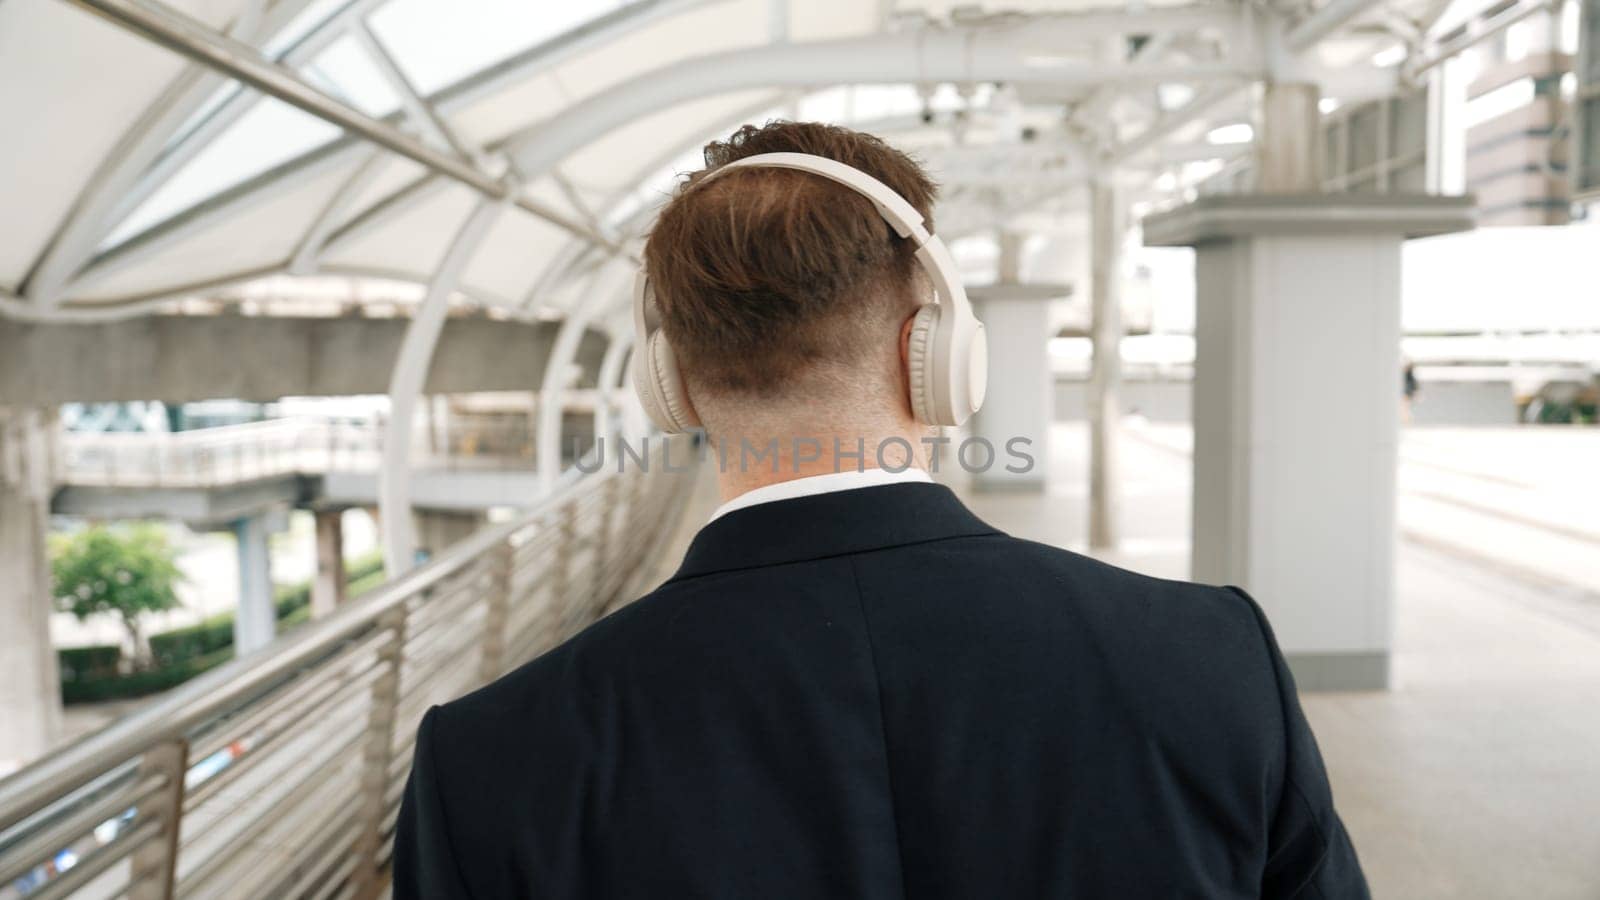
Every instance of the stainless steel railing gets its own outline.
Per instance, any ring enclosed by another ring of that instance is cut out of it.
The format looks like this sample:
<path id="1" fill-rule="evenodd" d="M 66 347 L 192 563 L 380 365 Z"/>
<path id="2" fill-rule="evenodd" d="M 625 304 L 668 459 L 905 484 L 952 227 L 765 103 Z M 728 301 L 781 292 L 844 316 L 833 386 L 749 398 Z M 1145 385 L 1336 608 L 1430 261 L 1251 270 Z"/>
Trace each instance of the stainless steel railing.
<path id="1" fill-rule="evenodd" d="M 415 730 L 426 709 L 494 678 L 569 636 L 632 593 L 634 577 L 659 554 L 692 476 L 603 471 L 569 482 L 517 521 L 479 533 L 429 563 L 249 656 L 203 675 L 84 739 L 0 782 L 0 898 L 121 897 L 150 900 L 178 897 L 374 897 L 384 892 L 394 822 L 409 767 Z"/>

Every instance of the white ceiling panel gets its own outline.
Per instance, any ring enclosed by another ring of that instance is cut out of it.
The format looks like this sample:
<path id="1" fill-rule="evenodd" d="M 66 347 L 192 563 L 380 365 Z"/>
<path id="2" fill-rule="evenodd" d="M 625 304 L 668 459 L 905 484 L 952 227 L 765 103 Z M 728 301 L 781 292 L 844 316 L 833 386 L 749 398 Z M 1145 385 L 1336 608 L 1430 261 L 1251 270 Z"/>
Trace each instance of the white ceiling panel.
<path id="1" fill-rule="evenodd" d="M 565 93 L 567 103 L 575 103 L 604 89 L 680 60 L 763 43 L 769 38 L 769 25 L 765 3 L 741 2 L 737 3 L 712 3 L 641 29 L 563 65 L 554 74 Z"/>
<path id="2" fill-rule="evenodd" d="M 771 91 L 755 90 L 719 95 L 668 108 L 614 131 L 567 158 L 560 168 L 571 180 L 589 190 L 619 191 L 657 173 L 641 171 L 641 167 L 656 165 L 665 153 L 675 158 L 686 155 L 705 143 L 731 132 L 729 122 L 742 110 L 749 109 L 764 97 L 771 96 Z"/>
<path id="3" fill-rule="evenodd" d="M 511 209 L 502 214 L 486 236 L 482 245 L 473 256 L 463 276 L 465 282 L 490 294 L 521 299 L 535 281 L 547 261 L 566 240 L 565 232 L 521 210 Z"/>
<path id="4" fill-rule="evenodd" d="M 427 171 L 424 167 L 408 159 L 384 152 L 381 171 L 373 177 L 346 208 L 338 218 L 341 225 L 391 194 L 418 179 Z"/>
<path id="5" fill-rule="evenodd" d="M 812 0 L 805 2 L 786 4 L 790 12 L 789 39 L 795 41 L 811 41 L 832 40 L 864 35 L 877 30 L 883 14 L 884 5 L 858 0 Z"/>
<path id="6" fill-rule="evenodd" d="M 492 144 L 531 122 L 537 122 L 563 109 L 567 103 L 566 94 L 556 81 L 546 74 L 517 82 L 513 87 L 470 105 L 451 115 L 450 121 L 462 138 L 480 146 Z"/>
<path id="7" fill-rule="evenodd" d="M 0 195 L 8 212 L 0 247 L 0 286 L 15 288 L 38 257 L 86 183 L 119 140 L 183 67 L 179 57 L 133 36 L 87 12 L 56 0 L 8 0 L 0 3 L 0 121 L 7 123 L 5 140 L 0 140 Z M 239 5 L 238 0 L 191 1 L 175 5 L 213 25 L 226 20 Z"/>
<path id="8" fill-rule="evenodd" d="M 263 196 L 259 202 L 236 212 L 224 226 L 204 229 L 89 286 L 74 299 L 98 300 L 148 293 L 282 263 L 289 257 L 301 236 L 349 170 L 337 169 Z"/>
<path id="9" fill-rule="evenodd" d="M 364 268 L 419 273 L 424 279 L 431 273 L 477 202 L 478 195 L 463 186 L 452 184 L 430 194 L 427 198 L 334 250 L 326 257 L 331 263 Z"/>

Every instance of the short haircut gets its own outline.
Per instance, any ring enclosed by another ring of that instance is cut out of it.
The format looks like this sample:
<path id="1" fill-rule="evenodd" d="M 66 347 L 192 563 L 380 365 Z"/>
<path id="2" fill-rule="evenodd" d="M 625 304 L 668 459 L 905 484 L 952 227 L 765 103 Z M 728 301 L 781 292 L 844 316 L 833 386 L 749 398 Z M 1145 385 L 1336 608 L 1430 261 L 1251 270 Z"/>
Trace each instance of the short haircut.
<path id="1" fill-rule="evenodd" d="M 918 267 L 911 242 L 898 237 L 869 200 L 849 188 L 812 173 L 772 168 L 734 170 L 703 184 L 706 175 L 736 160 L 772 152 L 796 152 L 826 157 L 868 173 L 896 191 L 923 214 L 931 231 L 937 187 L 915 161 L 875 136 L 828 124 L 773 121 L 761 127 L 749 125 L 704 149 L 705 168 L 688 176 L 663 208 L 645 247 L 645 265 L 662 314 L 663 328 L 690 386 L 715 393 L 770 397 L 782 394 L 784 385 L 818 364 L 854 365 L 882 341 L 883 328 L 898 324 L 917 303 Z"/>

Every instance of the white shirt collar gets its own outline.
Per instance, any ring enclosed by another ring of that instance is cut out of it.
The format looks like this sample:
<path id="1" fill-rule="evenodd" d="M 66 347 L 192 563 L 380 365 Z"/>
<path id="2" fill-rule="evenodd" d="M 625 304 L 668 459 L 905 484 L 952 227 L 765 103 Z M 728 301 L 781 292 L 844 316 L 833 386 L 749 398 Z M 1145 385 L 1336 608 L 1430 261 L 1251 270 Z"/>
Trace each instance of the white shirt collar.
<path id="1" fill-rule="evenodd" d="M 892 472 L 879 468 L 831 473 L 804 477 L 756 488 L 734 497 L 717 508 L 708 521 L 713 521 L 731 512 L 760 504 L 834 492 L 901 483 L 932 483 L 929 472 L 917 467 L 910 467 L 901 471 Z"/>

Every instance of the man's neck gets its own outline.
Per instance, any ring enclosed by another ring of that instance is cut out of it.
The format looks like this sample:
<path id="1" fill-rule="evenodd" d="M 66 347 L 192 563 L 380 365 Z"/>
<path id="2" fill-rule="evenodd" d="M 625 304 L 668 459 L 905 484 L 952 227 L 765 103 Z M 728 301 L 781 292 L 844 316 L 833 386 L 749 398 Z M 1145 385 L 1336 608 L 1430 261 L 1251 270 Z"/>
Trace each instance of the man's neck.
<path id="1" fill-rule="evenodd" d="M 712 439 L 711 455 L 718 471 L 720 500 L 724 502 L 761 487 L 818 475 L 881 469 L 895 471 L 910 467 L 925 469 L 929 446 L 923 440 L 923 434 L 916 430 L 843 430 L 797 429 L 780 434 L 766 433 L 729 434 Z"/>

